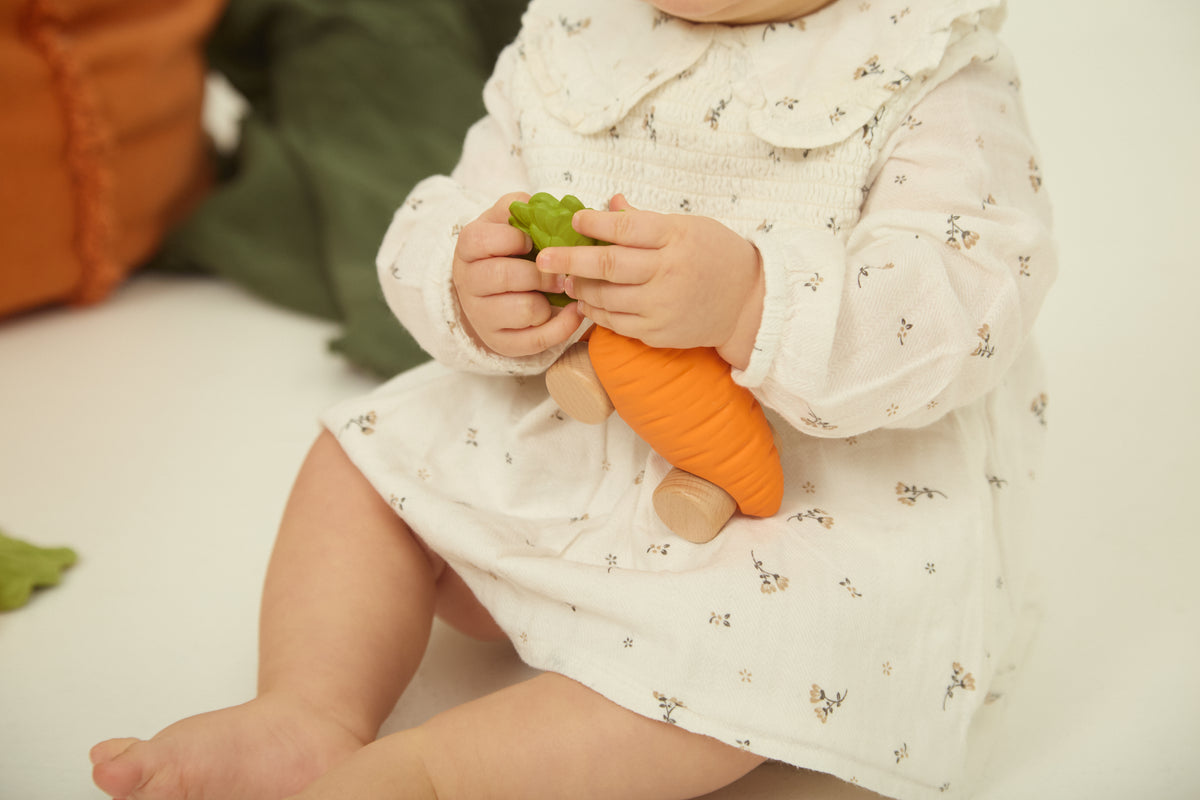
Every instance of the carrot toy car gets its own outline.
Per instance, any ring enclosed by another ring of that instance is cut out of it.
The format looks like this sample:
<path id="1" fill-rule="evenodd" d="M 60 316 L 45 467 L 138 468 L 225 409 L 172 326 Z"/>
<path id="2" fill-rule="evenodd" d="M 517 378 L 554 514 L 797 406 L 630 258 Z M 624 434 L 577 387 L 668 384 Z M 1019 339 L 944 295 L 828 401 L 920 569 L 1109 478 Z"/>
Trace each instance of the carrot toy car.
<path id="1" fill-rule="evenodd" d="M 615 410 L 628 425 L 673 467 L 654 492 L 654 507 L 667 528 L 689 541 L 704 543 L 713 539 L 736 510 L 749 516 L 766 517 L 778 512 L 783 496 L 783 473 L 772 430 L 759 403 L 748 389 L 734 382 L 729 364 L 711 347 L 684 349 L 656 348 L 596 324 L 546 372 L 547 389 L 565 413 L 581 421 L 597 424 Z M 606 244 L 576 233 L 571 226 L 572 215 L 585 206 L 571 194 L 558 199 L 546 193 L 537 193 L 527 202 L 510 204 L 510 223 L 531 236 L 535 253 L 544 247 Z M 550 301 L 562 304 L 570 301 L 554 295 Z"/>

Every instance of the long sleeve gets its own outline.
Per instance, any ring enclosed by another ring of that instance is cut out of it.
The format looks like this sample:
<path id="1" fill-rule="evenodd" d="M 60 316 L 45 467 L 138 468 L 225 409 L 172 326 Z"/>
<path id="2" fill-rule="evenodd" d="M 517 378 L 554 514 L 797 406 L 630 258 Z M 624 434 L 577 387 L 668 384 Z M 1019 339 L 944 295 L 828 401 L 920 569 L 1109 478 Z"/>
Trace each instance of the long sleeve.
<path id="1" fill-rule="evenodd" d="M 496 70 L 485 89 L 484 98 L 488 114 L 467 132 L 460 161 L 450 175 L 436 175 L 419 182 L 396 212 L 375 260 L 382 289 L 391 310 L 428 354 L 452 368 L 487 374 L 534 374 L 545 370 L 563 348 L 557 348 L 529 358 L 505 358 L 482 347 L 468 334 L 462 323 L 462 312 L 452 285 L 451 265 L 458 232 L 507 193 L 533 190 L 519 152 L 516 116 L 507 98 L 507 77 L 515 54 L 510 47 L 501 57 Z"/>
<path id="2" fill-rule="evenodd" d="M 1022 349 L 1058 266 L 1050 234 L 1050 212 L 1035 154 L 1012 79 L 1015 73 L 1002 54 L 995 62 L 975 63 L 933 90 L 916 106 L 885 144 L 859 219 L 851 231 L 799 229 L 773 231 L 753 238 L 763 254 L 767 291 L 762 322 L 750 364 L 734 376 L 796 427 L 817 436 L 848 436 L 878 427 L 919 427 L 995 388 Z"/>

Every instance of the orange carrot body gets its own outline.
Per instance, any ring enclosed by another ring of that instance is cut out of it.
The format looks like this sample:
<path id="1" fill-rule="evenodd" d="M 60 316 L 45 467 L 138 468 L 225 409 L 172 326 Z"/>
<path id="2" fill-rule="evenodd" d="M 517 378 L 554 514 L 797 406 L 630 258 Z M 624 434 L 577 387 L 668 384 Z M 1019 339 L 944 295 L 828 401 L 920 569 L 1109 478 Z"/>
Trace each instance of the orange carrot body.
<path id="1" fill-rule="evenodd" d="M 783 474 L 771 427 L 752 392 L 733 381 L 728 364 L 711 348 L 677 349 L 654 348 L 596 325 L 588 341 L 588 352 L 593 366 L 618 413 L 642 439 L 674 466 L 712 482 L 732 495 L 742 513 L 760 517 L 773 515 L 782 504 Z"/>

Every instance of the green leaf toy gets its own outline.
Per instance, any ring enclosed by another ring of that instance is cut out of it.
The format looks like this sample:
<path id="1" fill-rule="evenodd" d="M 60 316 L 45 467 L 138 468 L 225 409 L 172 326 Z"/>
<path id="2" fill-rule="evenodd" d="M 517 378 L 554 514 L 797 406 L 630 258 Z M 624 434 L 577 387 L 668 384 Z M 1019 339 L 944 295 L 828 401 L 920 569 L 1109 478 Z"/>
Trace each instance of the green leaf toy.
<path id="1" fill-rule="evenodd" d="M 0 530 L 0 611 L 14 610 L 24 605 L 35 588 L 53 586 L 59 583 L 62 571 L 76 562 L 77 554 L 67 547 L 43 548 L 9 537 Z"/>
<path id="2" fill-rule="evenodd" d="M 509 205 L 509 224 L 530 236 L 534 247 L 528 258 L 533 259 L 541 249 L 559 246 L 588 246 L 609 244 L 576 232 L 571 223 L 573 215 L 586 207 L 577 197 L 569 194 L 563 196 L 561 201 L 545 191 L 533 195 L 528 202 L 515 201 Z M 566 295 L 545 293 L 552 304 L 561 308 L 573 301 Z"/>

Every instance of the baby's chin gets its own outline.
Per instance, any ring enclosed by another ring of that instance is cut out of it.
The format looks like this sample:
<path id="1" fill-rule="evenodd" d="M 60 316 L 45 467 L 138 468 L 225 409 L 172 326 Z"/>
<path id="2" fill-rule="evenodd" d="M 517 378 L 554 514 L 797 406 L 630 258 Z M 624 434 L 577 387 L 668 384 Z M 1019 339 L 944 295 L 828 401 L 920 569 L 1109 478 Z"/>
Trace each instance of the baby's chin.
<path id="1" fill-rule="evenodd" d="M 833 0 L 644 0 L 659 10 L 685 20 L 701 23 L 746 24 L 789 21 L 811 13 L 833 2 Z"/>

